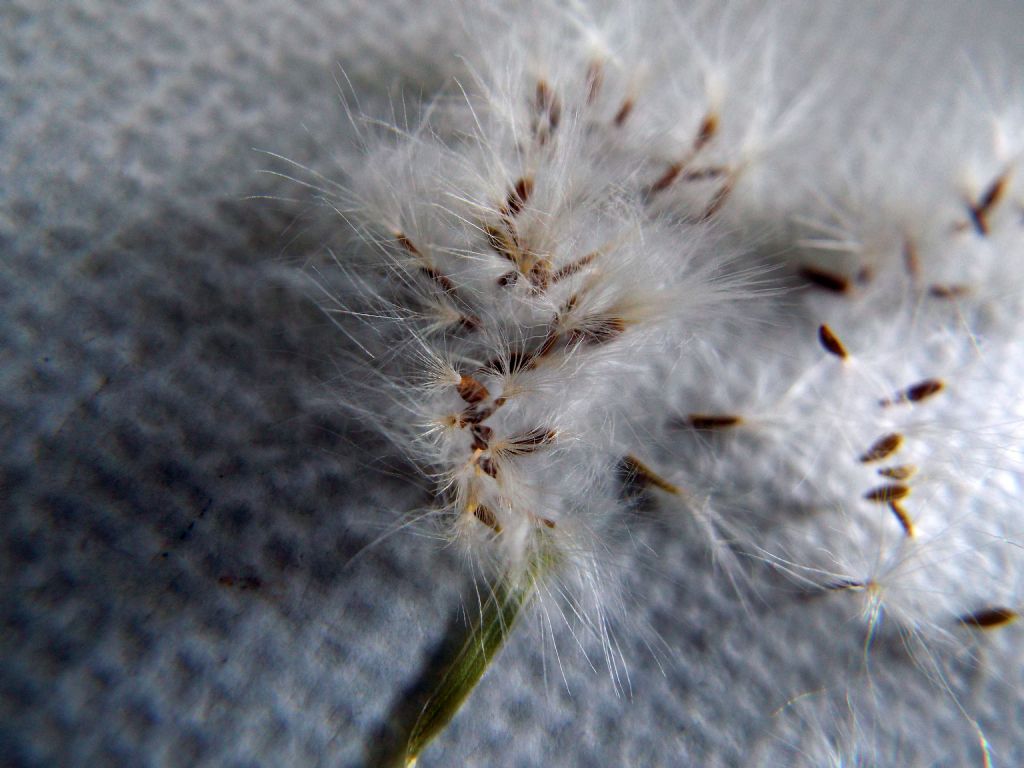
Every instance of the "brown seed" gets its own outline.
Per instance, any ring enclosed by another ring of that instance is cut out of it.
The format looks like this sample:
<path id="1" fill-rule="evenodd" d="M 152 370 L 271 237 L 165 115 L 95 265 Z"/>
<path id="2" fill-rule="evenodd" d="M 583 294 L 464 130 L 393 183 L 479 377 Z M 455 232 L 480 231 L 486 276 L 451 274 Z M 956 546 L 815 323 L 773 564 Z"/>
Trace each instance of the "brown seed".
<path id="1" fill-rule="evenodd" d="M 875 488 L 864 494 L 864 499 L 877 503 L 890 503 L 904 499 L 910 494 L 910 487 L 902 484 L 886 484 Z"/>
<path id="2" fill-rule="evenodd" d="M 669 494 L 677 495 L 681 494 L 681 489 L 663 478 L 633 455 L 628 455 L 621 461 L 621 466 L 624 473 L 626 482 L 631 485 L 640 485 L 657 488 Z"/>
<path id="3" fill-rule="evenodd" d="M 488 239 L 488 244 L 500 255 L 513 263 L 517 263 L 517 256 L 520 250 L 518 244 L 514 231 L 510 229 L 512 223 L 507 223 L 507 226 L 499 227 L 488 225 L 484 227 L 484 231 Z"/>
<path id="4" fill-rule="evenodd" d="M 727 174 L 727 169 L 723 167 L 711 166 L 711 167 L 696 169 L 688 171 L 682 174 L 682 180 L 688 182 L 694 182 L 705 181 L 722 177 Z"/>
<path id="5" fill-rule="evenodd" d="M 622 103 L 613 120 L 615 126 L 621 127 L 629 116 L 634 107 L 634 102 L 632 98 L 627 98 Z"/>
<path id="6" fill-rule="evenodd" d="M 712 198 L 701 217 L 701 221 L 706 222 L 716 215 L 728 199 L 733 190 L 735 182 L 735 178 L 730 178 L 725 181 Z"/>
<path id="7" fill-rule="evenodd" d="M 709 113 L 704 118 L 701 124 L 696 138 L 695 139 L 693 149 L 694 154 L 700 151 L 714 136 L 717 132 L 719 124 L 719 120 L 717 115 L 713 113 Z"/>
<path id="8" fill-rule="evenodd" d="M 663 174 L 653 183 L 649 189 L 649 194 L 654 194 L 662 191 L 670 186 L 675 180 L 683 169 L 683 163 L 676 162 L 669 165 Z"/>
<path id="9" fill-rule="evenodd" d="M 480 424 L 473 424 L 471 428 L 471 433 L 473 437 L 472 449 L 477 450 L 485 450 L 489 447 L 489 442 L 493 436 L 493 430 L 488 426 Z"/>
<path id="10" fill-rule="evenodd" d="M 536 293 L 543 293 L 549 287 L 551 275 L 549 262 L 546 260 L 539 260 L 531 266 L 527 274 L 528 280 Z"/>
<path id="11" fill-rule="evenodd" d="M 998 607 L 990 607 L 959 617 L 957 622 L 978 629 L 992 629 L 1002 627 L 1014 622 L 1019 618 L 1019 614 L 1010 608 Z"/>
<path id="12" fill-rule="evenodd" d="M 478 459 L 477 464 L 481 471 L 492 478 L 496 478 L 498 474 L 498 468 L 494 461 L 489 457 L 482 457 Z"/>
<path id="13" fill-rule="evenodd" d="M 549 444 L 555 440 L 557 434 L 556 430 L 538 428 L 523 434 L 508 438 L 505 442 L 506 446 L 501 449 L 501 454 L 511 456 L 522 455 L 530 453 L 545 445 Z"/>
<path id="14" fill-rule="evenodd" d="M 558 282 L 577 273 L 593 262 L 599 254 L 596 250 L 561 268 L 554 273 L 551 278 L 551 282 Z"/>
<path id="15" fill-rule="evenodd" d="M 940 380 L 936 379 L 928 379 L 911 386 L 906 389 L 904 395 L 906 400 L 910 402 L 920 402 L 942 391 L 944 387 L 944 383 Z"/>
<path id="16" fill-rule="evenodd" d="M 537 84 L 535 94 L 535 103 L 538 111 L 542 113 L 549 112 L 554 108 L 557 102 L 557 98 L 550 86 L 546 80 L 540 79 Z"/>
<path id="17" fill-rule="evenodd" d="M 420 252 L 407 236 L 401 232 L 396 232 L 394 235 L 399 244 L 408 252 L 416 256 L 421 256 Z"/>
<path id="18" fill-rule="evenodd" d="M 890 406 L 899 403 L 914 403 L 922 401 L 940 392 L 944 389 L 944 382 L 938 379 L 926 379 L 899 392 L 892 398 L 883 399 L 878 402 L 882 406 Z"/>
<path id="19" fill-rule="evenodd" d="M 501 276 L 498 281 L 499 285 L 507 287 L 515 285 L 517 283 L 519 274 L 517 271 L 513 270 Z"/>
<path id="20" fill-rule="evenodd" d="M 986 235 L 990 232 L 987 218 L 992 209 L 997 205 L 1005 193 L 1009 180 L 1008 170 L 995 179 L 986 190 L 976 204 L 969 205 L 969 212 L 971 221 L 979 235 Z"/>
<path id="21" fill-rule="evenodd" d="M 462 375 L 457 386 L 457 390 L 461 398 L 466 402 L 470 404 L 477 404 L 488 397 L 489 392 L 483 384 L 471 376 Z"/>
<path id="22" fill-rule="evenodd" d="M 903 507 L 896 500 L 889 503 L 890 509 L 902 526 L 907 537 L 912 538 L 916 535 L 912 519 Z"/>
<path id="23" fill-rule="evenodd" d="M 474 517 L 483 524 L 492 529 L 497 533 L 501 533 L 501 527 L 496 518 L 492 510 L 485 506 L 481 505 L 475 505 L 472 510 Z"/>
<path id="24" fill-rule="evenodd" d="M 970 288 L 965 285 L 959 284 L 934 284 L 929 287 L 929 295 L 936 298 L 947 299 L 955 299 L 963 297 L 970 293 Z"/>
<path id="25" fill-rule="evenodd" d="M 881 460 L 886 458 L 898 450 L 902 445 L 904 438 L 902 434 L 898 433 L 891 433 L 878 438 L 865 453 L 861 455 L 859 459 L 861 463 L 868 463 Z"/>
<path id="26" fill-rule="evenodd" d="M 458 317 L 457 325 L 465 330 L 472 331 L 478 330 L 482 325 L 481 321 L 477 316 L 463 314 Z"/>
<path id="27" fill-rule="evenodd" d="M 470 407 L 460 415 L 460 427 L 464 427 L 467 425 L 472 425 L 479 424 L 488 419 L 493 414 L 494 408 L 484 408 L 482 409 Z"/>
<path id="28" fill-rule="evenodd" d="M 918 469 L 915 465 L 908 464 L 882 468 L 876 470 L 880 476 L 896 480 L 904 480 L 908 479 L 917 473 Z"/>
<path id="29" fill-rule="evenodd" d="M 741 417 L 733 415 L 722 415 L 690 414 L 688 417 L 688 422 L 694 429 L 703 430 L 719 429 L 732 427 L 741 423 Z"/>
<path id="30" fill-rule="evenodd" d="M 848 358 L 848 353 L 845 347 L 828 325 L 822 324 L 819 328 L 818 334 L 820 342 L 826 351 L 842 359 Z"/>
<path id="31" fill-rule="evenodd" d="M 529 199 L 532 193 L 534 185 L 533 179 L 529 177 L 522 177 L 517 181 L 507 197 L 503 212 L 510 217 L 516 216 L 522 209 Z"/>
<path id="32" fill-rule="evenodd" d="M 455 292 L 455 285 L 450 279 L 434 267 L 423 265 L 421 270 L 426 276 L 447 294 L 451 294 Z"/>
<path id="33" fill-rule="evenodd" d="M 542 345 L 535 354 L 529 356 L 526 368 L 531 368 L 535 366 L 539 360 L 550 354 L 556 349 L 559 338 L 559 334 L 553 329 L 548 332 Z"/>
<path id="34" fill-rule="evenodd" d="M 822 270 L 815 267 L 804 265 L 798 270 L 798 274 L 804 279 L 815 286 L 836 293 L 845 293 L 849 291 L 850 283 L 848 279 L 844 276 Z"/>
<path id="35" fill-rule="evenodd" d="M 542 144 L 549 134 L 548 128 L 551 132 L 558 127 L 561 115 L 561 105 L 557 96 L 545 80 L 538 80 L 535 95 L 535 105 L 538 115 L 546 118 L 547 126 L 538 126 L 538 133 Z"/>
<path id="36" fill-rule="evenodd" d="M 615 317 L 608 318 L 586 318 L 583 326 L 572 330 L 569 334 L 569 342 L 576 343 L 591 344 L 595 345 L 605 343 L 622 334 L 626 328 L 625 320 Z"/>
<path id="37" fill-rule="evenodd" d="M 549 529 L 556 529 L 556 524 L 553 520 L 546 518 L 539 518 L 539 522 L 544 526 Z"/>

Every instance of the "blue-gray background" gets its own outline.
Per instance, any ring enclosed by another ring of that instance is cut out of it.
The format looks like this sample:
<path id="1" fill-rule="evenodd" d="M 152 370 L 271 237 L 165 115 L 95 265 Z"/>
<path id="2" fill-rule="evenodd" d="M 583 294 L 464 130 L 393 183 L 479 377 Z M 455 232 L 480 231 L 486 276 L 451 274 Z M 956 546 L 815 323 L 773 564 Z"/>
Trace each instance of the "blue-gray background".
<path id="1" fill-rule="evenodd" d="M 452 65 L 460 34 L 453 5 L 437 0 L 206 3 L 188 0 L 7 0 L 0 9 L 0 574 L 0 763 L 8 765 L 362 765 L 366 746 L 472 592 L 457 555 L 409 532 L 393 536 L 344 567 L 398 512 L 424 503 L 424 491 L 391 462 L 378 462 L 379 445 L 329 401 L 341 339 L 317 307 L 298 268 L 322 243 L 298 204 L 249 198 L 261 194 L 294 195 L 296 189 L 257 174 L 271 163 L 255 147 L 299 159 L 329 173 L 347 128 L 334 79 L 341 66 L 360 95 L 429 92 Z M 565 679 L 534 625 L 524 628 L 449 732 L 424 755 L 421 765 L 729 765 L 776 760 L 775 713 L 791 696 L 823 689 L 859 671 L 834 659 L 855 658 L 862 635 L 847 606 L 807 608 L 798 601 L 743 606 L 696 547 L 675 541 L 655 548 L 656 577 L 632 576 L 637 621 L 658 630 L 667 646 L 655 656 L 627 629 L 620 633 L 631 676 L 632 698 L 617 698 L 607 674 L 591 671 L 563 636 Z M 885 10 L 888 4 L 787 4 L 783 65 L 803 70 L 819 55 L 843 56 L 846 79 L 837 82 L 837 107 L 857 119 L 884 112 L 912 121 L 914 101 L 944 93 L 972 59 L 1024 40 L 1024 12 L 1012 2 L 932 3 Z M 900 659 L 880 660 L 875 668 L 874 696 L 904 736 L 879 735 L 882 764 L 960 765 L 977 757 L 972 732 L 949 698 Z M 985 664 L 954 667 L 964 704 L 984 725 L 1003 766 L 1022 763 L 1020 665 L 1011 648 L 1019 633 L 980 651 Z"/>

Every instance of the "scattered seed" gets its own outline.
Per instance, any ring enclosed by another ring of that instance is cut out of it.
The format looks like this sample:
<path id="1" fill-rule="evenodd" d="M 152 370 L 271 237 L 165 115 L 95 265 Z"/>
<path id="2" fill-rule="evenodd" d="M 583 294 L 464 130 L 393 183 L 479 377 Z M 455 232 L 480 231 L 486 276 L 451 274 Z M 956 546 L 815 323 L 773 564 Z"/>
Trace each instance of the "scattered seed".
<path id="1" fill-rule="evenodd" d="M 471 431 L 473 438 L 472 448 L 475 450 L 486 450 L 489 446 L 489 442 L 493 436 L 493 430 L 488 426 L 480 424 L 472 424 Z"/>
<path id="2" fill-rule="evenodd" d="M 1009 608 L 996 606 L 985 608 L 976 612 L 959 617 L 958 622 L 964 625 L 983 630 L 998 628 L 1011 624 L 1019 618 L 1019 613 Z"/>
<path id="3" fill-rule="evenodd" d="M 662 191 L 669 187 L 676 179 L 683 169 L 683 164 L 678 162 L 671 163 L 663 174 L 653 183 L 649 189 L 649 194 L 654 194 Z"/>
<path id="4" fill-rule="evenodd" d="M 551 276 L 550 263 L 546 260 L 539 260 L 532 265 L 526 275 L 531 285 L 536 293 L 543 293 L 549 287 Z"/>
<path id="5" fill-rule="evenodd" d="M 457 386 L 458 393 L 463 400 L 469 404 L 474 405 L 489 397 L 489 391 L 481 382 L 470 376 L 462 375 Z"/>
<path id="6" fill-rule="evenodd" d="M 473 505 L 472 509 L 472 513 L 476 519 L 497 533 L 501 533 L 501 527 L 496 518 L 492 510 L 483 505 Z"/>
<path id="7" fill-rule="evenodd" d="M 528 177 L 522 177 L 517 181 L 507 197 L 503 212 L 507 216 L 514 217 L 520 212 L 531 196 L 534 186 L 533 178 Z"/>
<path id="8" fill-rule="evenodd" d="M 913 522 L 906 510 L 896 501 L 891 501 L 889 504 L 890 509 L 902 526 L 907 537 L 912 538 L 916 535 Z"/>
<path id="9" fill-rule="evenodd" d="M 905 437 L 899 433 L 891 433 L 878 438 L 865 453 L 861 455 L 859 459 L 861 463 L 868 463 L 882 460 L 899 450 Z"/>
<path id="10" fill-rule="evenodd" d="M 916 474 L 919 469 L 914 465 L 907 464 L 877 469 L 877 471 L 880 476 L 896 480 L 904 480 L 908 479 Z"/>
<path id="11" fill-rule="evenodd" d="M 480 318 L 472 315 L 466 315 L 464 314 L 459 316 L 457 323 L 458 326 L 467 330 L 472 331 L 478 330 L 482 325 Z"/>
<path id="12" fill-rule="evenodd" d="M 481 408 L 468 407 L 460 416 L 460 427 L 464 427 L 467 425 L 475 425 L 480 424 L 488 419 L 493 414 L 494 408 Z"/>
<path id="13" fill-rule="evenodd" d="M 688 182 L 697 182 L 720 178 L 728 173 L 727 168 L 716 166 L 709 167 L 691 170 L 682 174 L 682 180 Z"/>
<path id="14" fill-rule="evenodd" d="M 622 103 L 613 120 L 615 126 L 621 127 L 629 116 L 635 106 L 633 98 L 627 98 Z"/>
<path id="15" fill-rule="evenodd" d="M 609 318 L 588 318 L 582 327 L 574 329 L 569 333 L 570 343 L 577 343 L 597 345 L 610 341 L 622 334 L 626 328 L 625 320 L 615 317 Z"/>
<path id="16" fill-rule="evenodd" d="M 498 473 L 498 468 L 492 458 L 486 456 L 478 458 L 477 465 L 481 471 L 492 478 L 496 478 Z"/>
<path id="17" fill-rule="evenodd" d="M 939 284 L 934 284 L 929 287 L 929 295 L 936 298 L 947 299 L 955 299 L 963 297 L 970 293 L 970 288 L 962 284 L 949 284 L 945 285 Z"/>
<path id="18" fill-rule="evenodd" d="M 732 427 L 741 423 L 741 417 L 733 415 L 720 415 L 690 414 L 688 417 L 688 422 L 694 429 L 703 430 L 719 429 Z"/>
<path id="19" fill-rule="evenodd" d="M 915 384 L 907 389 L 905 395 L 906 399 L 912 402 L 920 402 L 925 399 L 941 392 L 945 385 L 939 379 L 926 379 L 925 381 Z"/>
<path id="20" fill-rule="evenodd" d="M 936 379 L 927 379 L 912 386 L 907 389 L 904 394 L 906 400 L 910 402 L 920 402 L 942 391 L 944 387 L 944 383 L 940 380 Z"/>
<path id="21" fill-rule="evenodd" d="M 540 145 L 544 145 L 550 136 L 559 125 L 561 114 L 561 107 L 560 102 L 548 83 L 544 80 L 539 80 L 535 91 L 535 105 L 538 116 L 534 126 L 534 131 Z M 541 118 L 545 118 L 542 124 Z"/>
<path id="22" fill-rule="evenodd" d="M 719 125 L 719 120 L 717 115 L 713 113 L 709 113 L 703 119 L 693 145 L 693 153 L 695 154 L 701 150 L 714 136 L 717 132 Z"/>
<path id="23" fill-rule="evenodd" d="M 518 243 L 515 234 L 506 227 L 497 227 L 488 225 L 484 227 L 484 231 L 488 239 L 488 243 L 497 253 L 513 263 L 517 263 L 517 255 L 519 251 Z"/>
<path id="24" fill-rule="evenodd" d="M 622 459 L 620 465 L 625 476 L 625 482 L 630 485 L 639 485 L 657 488 L 669 494 L 680 495 L 681 489 L 659 475 L 636 457 L 632 455 L 628 455 Z"/>
<path id="25" fill-rule="evenodd" d="M 517 271 L 513 270 L 501 276 L 498 281 L 498 284 L 504 287 L 512 286 L 517 283 L 519 274 Z"/>
<path id="26" fill-rule="evenodd" d="M 546 518 L 538 518 L 539 522 L 544 526 L 549 529 L 556 529 L 556 524 L 553 520 Z"/>
<path id="27" fill-rule="evenodd" d="M 886 484 L 875 488 L 864 494 L 864 498 L 869 501 L 877 503 L 890 503 L 904 499 L 910 494 L 910 487 L 902 484 Z"/>
<path id="28" fill-rule="evenodd" d="M 524 455 L 532 452 L 554 441 L 557 435 L 556 430 L 539 428 L 520 435 L 511 437 L 506 440 L 504 445 L 501 449 L 501 454 L 509 456 Z"/>
<path id="29" fill-rule="evenodd" d="M 431 266 L 424 265 L 419 268 L 431 281 L 438 285 L 445 294 L 452 294 L 455 292 L 455 285 L 449 278 L 437 269 Z"/>
<path id="30" fill-rule="evenodd" d="M 593 262 L 600 252 L 594 251 L 559 269 L 551 277 L 551 282 L 555 283 L 560 281 L 577 273 Z"/>
<path id="31" fill-rule="evenodd" d="M 805 265 L 799 268 L 798 274 L 814 286 L 836 293 L 845 293 L 849 291 L 850 283 L 846 277 L 810 266 Z"/>
<path id="32" fill-rule="evenodd" d="M 892 398 L 880 400 L 879 404 L 883 406 L 890 406 L 899 403 L 915 403 L 920 402 L 940 392 L 944 389 L 944 382 L 938 379 L 926 379 L 899 392 Z"/>
<path id="33" fill-rule="evenodd" d="M 735 178 L 729 178 L 717 191 L 711 200 L 708 206 L 703 213 L 700 220 L 707 221 L 716 215 L 728 199 L 732 192 L 735 184 Z"/>
<path id="34" fill-rule="evenodd" d="M 988 215 L 999 202 L 1007 189 L 1009 180 L 1009 171 L 1002 174 L 993 181 L 976 204 L 969 205 L 969 215 L 977 233 L 984 236 L 989 233 Z"/>
<path id="35" fill-rule="evenodd" d="M 818 334 L 820 342 L 826 351 L 842 359 L 848 358 L 848 353 L 845 347 L 828 325 L 822 324 L 819 328 Z"/>
<path id="36" fill-rule="evenodd" d="M 556 95 L 547 82 L 543 79 L 538 81 L 536 88 L 535 99 L 537 111 L 541 114 L 547 115 L 552 128 L 557 127 L 560 119 L 561 109 L 559 101 Z"/>
<path id="37" fill-rule="evenodd" d="M 418 257 L 422 256 L 421 252 L 416 247 L 407 236 L 402 232 L 395 232 L 394 236 L 398 243 L 408 252 Z"/>

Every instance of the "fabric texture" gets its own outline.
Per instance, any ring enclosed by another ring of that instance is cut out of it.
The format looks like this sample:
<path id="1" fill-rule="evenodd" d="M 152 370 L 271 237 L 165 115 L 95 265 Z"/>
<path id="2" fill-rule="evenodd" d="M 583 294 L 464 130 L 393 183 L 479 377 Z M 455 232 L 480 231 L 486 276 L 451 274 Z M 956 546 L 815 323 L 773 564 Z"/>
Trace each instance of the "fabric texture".
<path id="1" fill-rule="evenodd" d="M 0 762 L 14 766 L 71 765 L 367 765 L 388 722 L 447 634 L 472 614 L 476 595 L 458 554 L 408 530 L 387 534 L 399 514 L 429 502 L 428 485 L 388 454 L 381 440 L 331 400 L 344 340 L 318 307 L 302 265 L 323 244 L 323 231 L 296 185 L 258 173 L 270 165 L 262 149 L 332 175 L 349 128 L 338 97 L 372 108 L 402 110 L 457 70 L 463 8 L 440 0 L 393 0 L 302 3 L 82 0 L 65 3 L 11 0 L 0 11 L 0 308 L 0 421 L 3 425 L 0 574 Z M 639 533 L 637 567 L 622 574 L 643 633 L 618 633 L 629 676 L 626 697 L 580 653 L 565 628 L 546 640 L 540 622 L 527 620 L 448 731 L 425 752 L 418 765 L 823 765 L 829 748 L 816 734 L 828 731 L 862 745 L 864 765 L 980 765 L 979 737 L 964 712 L 981 724 L 997 765 L 1024 764 L 1024 687 L 1019 626 L 983 638 L 975 651 L 946 661 L 947 692 L 921 672 L 898 646 L 883 648 L 865 670 L 862 633 L 846 605 L 828 601 L 809 610 L 803 597 L 741 600 L 696 543 Z M 778 8 L 792 39 L 781 41 L 783 65 L 805 69 L 815 56 L 845 57 L 849 70 L 831 88 L 844 99 L 822 124 L 840 142 L 849 119 L 914 121 L 916 101 L 939 101 L 973 57 L 1024 40 L 1024 13 L 1011 2 L 842 6 L 790 3 Z M 882 716 L 867 729 L 844 719 L 843 696 L 817 697 L 841 677 L 860 678 Z"/>

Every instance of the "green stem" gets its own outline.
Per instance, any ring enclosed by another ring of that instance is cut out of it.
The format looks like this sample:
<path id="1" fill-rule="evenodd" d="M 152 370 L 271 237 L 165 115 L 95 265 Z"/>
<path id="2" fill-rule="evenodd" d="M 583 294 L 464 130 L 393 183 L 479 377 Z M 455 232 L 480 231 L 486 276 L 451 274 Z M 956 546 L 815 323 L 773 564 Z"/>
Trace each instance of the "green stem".
<path id="1" fill-rule="evenodd" d="M 510 634 L 521 610 L 533 594 L 534 578 L 527 578 L 522 585 L 511 585 L 503 580 L 497 584 L 483 606 L 481 617 L 474 625 L 466 641 L 444 674 L 438 686 L 430 696 L 412 730 L 407 743 L 405 756 L 407 768 L 413 767 L 421 751 L 447 726 L 478 683 Z"/>

